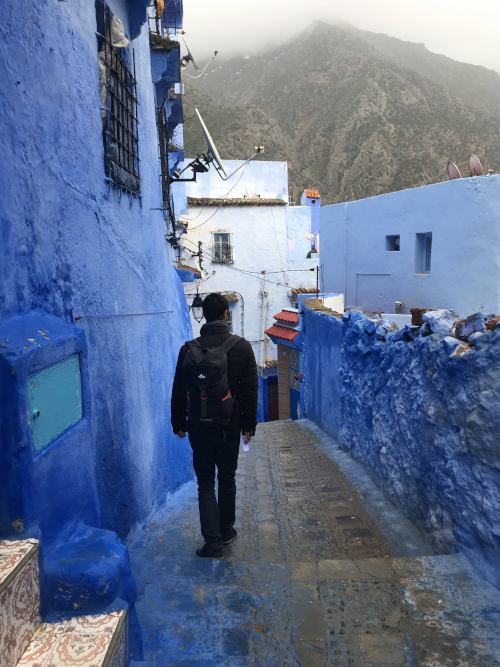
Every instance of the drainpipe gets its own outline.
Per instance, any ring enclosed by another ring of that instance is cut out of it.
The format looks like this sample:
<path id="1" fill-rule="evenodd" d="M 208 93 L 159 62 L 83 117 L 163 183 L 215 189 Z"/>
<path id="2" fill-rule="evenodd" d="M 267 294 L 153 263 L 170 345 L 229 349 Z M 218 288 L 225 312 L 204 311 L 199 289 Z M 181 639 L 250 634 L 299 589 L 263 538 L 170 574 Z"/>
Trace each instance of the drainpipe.
<path id="1" fill-rule="evenodd" d="M 261 332 L 262 338 L 260 348 L 260 356 L 259 354 L 260 365 L 263 366 L 264 365 L 267 348 L 267 336 L 263 333 L 266 329 L 266 317 L 267 305 L 266 301 L 267 297 L 267 293 L 265 285 L 265 270 L 260 274 L 263 275 L 262 299 L 261 308 L 262 306 L 261 317 Z"/>
<path id="2" fill-rule="evenodd" d="M 230 290 L 232 291 L 240 297 L 242 306 L 241 313 L 241 337 L 245 338 L 244 337 L 244 300 L 243 296 L 239 293 L 234 291 L 235 290 Z"/>

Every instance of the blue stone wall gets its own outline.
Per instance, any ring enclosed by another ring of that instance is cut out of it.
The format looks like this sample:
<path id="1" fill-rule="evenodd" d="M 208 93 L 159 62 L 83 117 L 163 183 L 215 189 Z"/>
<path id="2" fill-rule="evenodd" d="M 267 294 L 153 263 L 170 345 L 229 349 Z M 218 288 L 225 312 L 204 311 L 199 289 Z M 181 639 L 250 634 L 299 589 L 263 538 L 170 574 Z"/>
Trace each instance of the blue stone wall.
<path id="1" fill-rule="evenodd" d="M 419 526 L 431 534 L 438 550 L 465 552 L 481 572 L 496 584 L 500 585 L 500 447 L 498 436 L 500 429 L 500 328 L 477 333 L 466 343 L 453 337 L 429 332 L 428 328 L 409 327 L 391 333 L 388 322 L 371 320 L 357 310 L 343 316 L 343 323 L 335 317 L 304 308 L 305 372 L 307 415 L 327 431 L 338 436 L 340 445 L 366 466 L 385 493 Z"/>
<path id="2" fill-rule="evenodd" d="M 145 20 L 145 2 L 110 1 L 110 6 L 123 22 L 127 34 L 133 37 L 139 104 L 139 155 L 141 159 L 141 198 L 131 198 L 106 185 L 101 124 L 95 11 L 93 2 L 44 0 L 34 8 L 28 3 L 4 0 L 0 30 L 0 105 L 2 109 L 0 168 L 0 315 L 2 319 L 39 309 L 72 323 L 76 316 L 107 315 L 76 320 L 86 336 L 88 351 L 87 363 L 92 432 L 96 455 L 97 486 L 103 526 L 125 536 L 130 526 L 145 517 L 166 491 L 172 491 L 192 476 L 190 448 L 171 433 L 169 409 L 170 392 L 178 348 L 191 335 L 188 310 L 180 281 L 171 265 L 164 234 L 165 226 L 161 211 L 161 193 L 158 166 L 158 144 L 148 36 Z M 69 460 L 62 455 L 58 474 L 63 480 Z M 122 317 L 127 314 L 160 312 L 164 314 Z M 5 392 L 0 397 L 2 408 L 7 405 Z"/>

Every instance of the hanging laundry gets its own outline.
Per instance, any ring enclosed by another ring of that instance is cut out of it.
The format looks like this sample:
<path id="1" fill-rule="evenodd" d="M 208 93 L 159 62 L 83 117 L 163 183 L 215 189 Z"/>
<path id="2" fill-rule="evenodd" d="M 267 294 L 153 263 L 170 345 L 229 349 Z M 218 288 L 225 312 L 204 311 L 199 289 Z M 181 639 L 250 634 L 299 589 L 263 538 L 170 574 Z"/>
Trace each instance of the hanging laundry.
<path id="1" fill-rule="evenodd" d="M 294 250 L 295 248 L 295 239 L 292 239 L 288 238 L 287 241 L 287 250 Z"/>
<path id="2" fill-rule="evenodd" d="M 314 234 L 309 233 L 305 235 L 305 239 L 308 241 L 310 241 L 314 239 Z"/>

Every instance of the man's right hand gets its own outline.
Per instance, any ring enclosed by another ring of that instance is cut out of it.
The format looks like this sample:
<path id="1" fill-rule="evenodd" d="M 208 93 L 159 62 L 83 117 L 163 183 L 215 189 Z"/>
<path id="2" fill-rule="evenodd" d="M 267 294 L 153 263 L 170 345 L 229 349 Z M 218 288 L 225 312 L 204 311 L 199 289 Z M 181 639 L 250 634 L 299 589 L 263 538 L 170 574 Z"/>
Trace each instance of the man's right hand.
<path id="1" fill-rule="evenodd" d="M 183 431 L 179 431 L 177 434 L 178 437 L 180 438 L 184 438 L 186 435 L 187 434 Z"/>

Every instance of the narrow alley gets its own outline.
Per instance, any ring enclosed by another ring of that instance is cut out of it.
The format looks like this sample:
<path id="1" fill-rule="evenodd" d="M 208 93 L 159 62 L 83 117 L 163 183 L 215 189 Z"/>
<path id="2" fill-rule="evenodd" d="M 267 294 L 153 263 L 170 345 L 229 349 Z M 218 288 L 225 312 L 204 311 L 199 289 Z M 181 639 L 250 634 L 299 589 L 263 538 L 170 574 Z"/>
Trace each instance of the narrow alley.
<path id="1" fill-rule="evenodd" d="M 237 541 L 226 548 L 222 561 L 195 558 L 194 549 L 201 545 L 195 481 L 184 485 L 143 527 L 133 530 L 127 543 L 139 592 L 136 608 L 143 638 L 143 662 L 132 662 L 146 666 L 301 666 L 305 667 L 348 666 L 488 667 L 500 664 L 500 643 L 496 638 L 500 615 L 499 594 L 476 576 L 468 563 L 458 555 L 435 555 L 414 526 L 387 502 L 362 467 L 311 422 L 305 420 L 261 424 L 248 452 L 241 452 L 237 480 Z"/>

